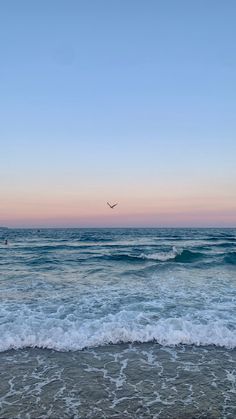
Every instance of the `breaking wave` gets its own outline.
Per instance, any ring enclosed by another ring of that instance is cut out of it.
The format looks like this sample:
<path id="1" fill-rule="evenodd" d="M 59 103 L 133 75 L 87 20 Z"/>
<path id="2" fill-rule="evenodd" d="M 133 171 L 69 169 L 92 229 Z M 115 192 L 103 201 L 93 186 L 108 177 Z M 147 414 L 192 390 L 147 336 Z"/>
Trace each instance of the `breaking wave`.
<path id="1" fill-rule="evenodd" d="M 0 351 L 4 351 L 12 349 L 22 349 L 28 347 L 33 347 L 53 349 L 59 351 L 72 351 L 81 350 L 88 347 L 94 347 L 120 343 L 145 342 L 155 342 L 161 345 L 168 346 L 173 346 L 181 344 L 202 346 L 215 345 L 221 347 L 232 348 L 236 348 L 236 335 L 235 330 L 230 329 L 223 320 L 209 321 L 208 323 L 192 321 L 183 317 L 162 319 L 145 323 L 146 314 L 126 311 L 122 311 L 114 315 L 109 315 L 100 319 L 87 320 L 82 322 L 56 318 L 47 318 L 41 319 L 36 316 L 24 318 L 20 316 L 13 322 L 1 326 L 1 334 Z"/>
<path id="2" fill-rule="evenodd" d="M 140 255 L 124 254 L 117 254 L 107 255 L 101 256 L 105 259 L 108 259 L 116 261 L 129 262 L 127 261 L 134 262 L 141 262 L 144 260 L 151 260 L 161 262 L 167 262 L 171 261 L 181 263 L 189 263 L 197 261 L 206 257 L 206 254 L 202 252 L 198 252 L 185 249 L 178 249 L 173 246 L 172 250 L 164 252 L 164 251 L 157 252 L 148 254 L 142 252 Z"/>
<path id="3" fill-rule="evenodd" d="M 205 252 L 201 251 L 184 249 L 178 249 L 174 247 L 169 251 L 161 251 L 152 253 L 130 254 L 122 253 L 106 255 L 98 256 L 100 257 L 95 256 L 95 259 L 102 259 L 115 261 L 126 262 L 142 262 L 145 260 L 160 262 L 173 262 L 185 264 L 190 263 L 201 261 L 208 259 L 213 259 L 217 262 L 217 259 L 221 259 L 224 263 L 228 264 L 236 264 L 236 252 L 232 251 L 226 252 L 220 252 L 218 251 L 210 253 L 206 251 Z"/>

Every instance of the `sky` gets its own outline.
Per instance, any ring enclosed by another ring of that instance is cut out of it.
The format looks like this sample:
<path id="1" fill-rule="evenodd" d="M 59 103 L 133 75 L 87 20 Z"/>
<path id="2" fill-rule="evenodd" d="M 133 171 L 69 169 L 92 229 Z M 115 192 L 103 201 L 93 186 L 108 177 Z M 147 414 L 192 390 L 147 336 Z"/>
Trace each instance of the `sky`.
<path id="1" fill-rule="evenodd" d="M 45 0 L 35 1 L 1 0 L 0 8 L 0 225 L 12 227 L 232 227 L 236 224 L 236 5 L 235 0 L 111 0 Z M 119 203 L 112 211 L 107 205 L 106 201 Z"/>

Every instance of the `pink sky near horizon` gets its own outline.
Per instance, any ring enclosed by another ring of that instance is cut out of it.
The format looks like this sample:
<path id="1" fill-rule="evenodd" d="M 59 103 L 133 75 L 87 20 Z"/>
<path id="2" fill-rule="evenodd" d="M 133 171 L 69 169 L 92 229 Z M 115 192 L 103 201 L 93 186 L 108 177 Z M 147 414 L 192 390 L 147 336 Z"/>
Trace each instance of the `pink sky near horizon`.
<path id="1" fill-rule="evenodd" d="M 165 184 L 166 190 L 157 185 L 156 189 L 152 186 L 145 189 L 144 185 L 131 188 L 125 184 L 117 189 L 116 194 L 110 192 L 109 188 L 89 190 L 72 188 L 50 191 L 42 188 L 36 191 L 24 189 L 12 192 L 6 191 L 0 207 L 0 225 L 12 227 L 120 227 L 179 227 L 183 226 L 210 227 L 231 227 L 236 226 L 236 198 L 232 187 L 222 187 L 219 194 L 216 187 L 207 185 L 201 187 L 193 183 L 187 187 L 174 185 L 170 188 Z M 112 210 L 106 204 L 108 197 L 110 202 L 118 202 L 117 206 Z"/>

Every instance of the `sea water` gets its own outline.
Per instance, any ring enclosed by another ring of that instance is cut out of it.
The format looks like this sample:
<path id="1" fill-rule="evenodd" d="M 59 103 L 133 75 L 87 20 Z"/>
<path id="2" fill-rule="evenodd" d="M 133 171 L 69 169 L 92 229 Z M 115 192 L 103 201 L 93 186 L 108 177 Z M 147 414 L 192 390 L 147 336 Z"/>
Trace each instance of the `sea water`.
<path id="1" fill-rule="evenodd" d="M 236 418 L 236 229 L 16 229 L 0 230 L 0 417 L 9 418 L 179 418 L 205 417 L 210 418 Z"/>

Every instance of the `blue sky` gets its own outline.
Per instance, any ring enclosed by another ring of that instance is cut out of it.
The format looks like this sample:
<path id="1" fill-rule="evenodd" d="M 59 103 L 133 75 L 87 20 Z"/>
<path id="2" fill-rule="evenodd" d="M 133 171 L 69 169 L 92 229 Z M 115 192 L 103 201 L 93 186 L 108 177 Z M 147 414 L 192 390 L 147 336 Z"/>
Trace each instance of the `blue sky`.
<path id="1" fill-rule="evenodd" d="M 172 0 L 152 1 L 23 1 L 1 1 L 0 8 L 1 65 L 0 70 L 0 109 L 1 117 L 0 134 L 1 148 L 0 167 L 2 203 L 0 207 L 0 223 L 12 225 L 131 225 L 137 225 L 236 225 L 236 164 L 236 117 L 235 89 L 236 85 L 236 3 L 232 1 L 176 1 Z M 115 216 L 106 215 L 104 203 L 108 199 L 121 201 Z"/>

